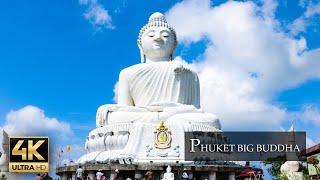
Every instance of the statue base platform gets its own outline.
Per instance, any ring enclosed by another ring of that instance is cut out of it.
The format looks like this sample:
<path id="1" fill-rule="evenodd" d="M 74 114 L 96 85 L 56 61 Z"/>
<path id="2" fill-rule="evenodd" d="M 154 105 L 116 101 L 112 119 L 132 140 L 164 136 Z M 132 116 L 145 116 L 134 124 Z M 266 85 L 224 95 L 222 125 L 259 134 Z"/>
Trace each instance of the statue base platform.
<path id="1" fill-rule="evenodd" d="M 81 165 L 85 172 L 85 175 L 90 177 L 90 179 L 95 179 L 95 174 L 99 169 L 108 178 L 112 179 L 115 174 L 115 170 L 119 169 L 118 178 L 124 180 L 128 178 L 139 180 L 145 177 L 148 170 L 151 169 L 153 176 L 153 180 L 161 180 L 166 170 L 167 166 L 166 165 L 152 164 L 151 162 L 142 165 L 114 164 L 87 164 Z M 182 173 L 187 172 L 189 176 L 189 179 L 203 179 L 214 180 L 219 179 L 234 180 L 237 174 L 244 170 L 244 166 L 230 162 L 217 162 L 216 164 L 204 165 L 184 165 L 177 162 L 176 165 L 171 165 L 172 171 L 175 175 L 175 179 L 181 179 Z M 57 167 L 56 174 L 60 176 L 62 180 L 69 180 L 69 178 L 74 179 L 75 175 L 78 165 L 73 165 L 69 166 Z"/>
<path id="2" fill-rule="evenodd" d="M 166 112 L 161 112 L 165 114 L 170 114 L 170 118 L 160 118 L 166 121 L 159 121 L 159 119 L 153 117 L 161 116 L 161 113 L 155 112 L 142 113 L 132 112 L 114 112 L 109 114 L 110 124 L 96 128 L 90 132 L 87 138 L 85 146 L 87 153 L 81 156 L 76 162 L 78 164 L 97 163 L 104 164 L 113 163 L 138 165 L 148 163 L 152 161 L 157 164 L 173 164 L 177 161 L 185 164 L 189 162 L 184 162 L 184 156 L 185 140 L 184 133 L 187 132 L 199 131 L 204 132 L 220 132 L 220 124 L 218 119 L 214 116 L 208 113 L 199 112 L 197 113 L 177 113 L 176 108 L 169 108 L 173 113 Z M 112 119 L 123 119 L 127 121 L 113 122 Z M 138 120 L 134 121 L 136 116 Z M 182 108 L 177 108 L 181 110 Z"/>

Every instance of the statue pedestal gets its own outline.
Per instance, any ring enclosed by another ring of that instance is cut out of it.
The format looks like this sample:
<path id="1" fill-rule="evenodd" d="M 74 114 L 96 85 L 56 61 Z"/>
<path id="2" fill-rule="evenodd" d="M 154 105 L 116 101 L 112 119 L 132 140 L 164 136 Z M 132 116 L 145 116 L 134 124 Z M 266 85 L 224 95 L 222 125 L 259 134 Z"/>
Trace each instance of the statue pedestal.
<path id="1" fill-rule="evenodd" d="M 61 180 L 69 180 L 70 178 L 67 173 L 65 173 L 60 176 L 61 178 Z"/>
<path id="2" fill-rule="evenodd" d="M 116 168 L 119 170 L 118 177 L 124 179 L 128 178 L 135 179 L 143 179 L 150 168 L 152 169 L 153 178 L 159 177 L 157 178 L 163 177 L 163 175 L 166 171 L 167 166 L 163 165 L 159 165 L 151 163 L 147 163 L 143 165 L 132 165 L 113 163 L 108 164 L 86 164 L 81 167 L 84 169 L 84 174 L 89 174 L 89 176 L 95 177 L 95 173 L 99 170 L 106 175 L 107 178 L 114 177 Z M 229 174 L 238 174 L 245 169 L 244 167 L 230 162 L 231 163 L 224 163 L 223 165 L 217 164 L 206 165 L 196 166 L 192 164 L 187 166 L 182 164 L 170 165 L 172 169 L 171 172 L 175 174 L 175 179 L 180 179 L 183 171 L 187 172 L 190 178 L 192 177 L 198 179 L 208 179 L 212 178 L 218 179 L 222 179 L 229 176 Z M 67 179 L 71 178 L 71 174 L 78 168 L 77 164 L 72 166 L 57 167 L 56 174 L 63 178 Z"/>
<path id="3" fill-rule="evenodd" d="M 230 172 L 228 176 L 228 180 L 235 180 L 236 178 L 235 173 L 234 172 Z"/>
<path id="4" fill-rule="evenodd" d="M 141 171 L 135 171 L 134 179 L 142 179 L 143 177 L 143 175 Z"/>
<path id="5" fill-rule="evenodd" d="M 117 162 L 120 164 L 144 164 L 152 162 L 152 163 L 162 165 L 174 164 L 178 161 L 185 164 L 191 164 L 188 162 L 184 161 L 184 133 L 187 131 L 199 131 L 216 132 L 220 130 L 209 124 L 205 123 L 198 123 L 190 121 L 183 121 L 177 118 L 178 119 L 168 119 L 164 127 L 166 130 L 161 132 L 161 136 L 165 135 L 168 141 L 167 147 L 156 147 L 156 142 L 157 138 L 155 134 L 158 130 L 159 122 L 155 123 L 123 123 L 111 124 L 104 127 L 97 128 L 90 132 L 86 143 L 87 153 L 81 157 L 77 162 L 78 164 L 93 163 L 100 163 Z"/>
<path id="6" fill-rule="evenodd" d="M 209 180 L 216 180 L 216 172 L 210 172 L 209 176 Z"/>
<path id="7" fill-rule="evenodd" d="M 95 179 L 95 176 L 96 172 L 94 171 L 90 171 L 89 170 L 88 175 L 90 179 Z"/>

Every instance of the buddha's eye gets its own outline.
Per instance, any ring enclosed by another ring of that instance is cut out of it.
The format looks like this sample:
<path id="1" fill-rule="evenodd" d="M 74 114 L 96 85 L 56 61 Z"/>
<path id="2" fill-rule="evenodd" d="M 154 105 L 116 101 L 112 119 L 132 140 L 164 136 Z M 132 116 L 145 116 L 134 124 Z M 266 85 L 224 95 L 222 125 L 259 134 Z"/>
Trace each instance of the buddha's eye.
<path id="1" fill-rule="evenodd" d="M 150 37 L 154 37 L 155 35 L 155 33 L 153 32 L 149 32 L 147 35 Z"/>
<path id="2" fill-rule="evenodd" d="M 167 32 L 162 32 L 161 36 L 162 35 L 164 37 L 168 37 L 169 35 L 169 33 Z"/>

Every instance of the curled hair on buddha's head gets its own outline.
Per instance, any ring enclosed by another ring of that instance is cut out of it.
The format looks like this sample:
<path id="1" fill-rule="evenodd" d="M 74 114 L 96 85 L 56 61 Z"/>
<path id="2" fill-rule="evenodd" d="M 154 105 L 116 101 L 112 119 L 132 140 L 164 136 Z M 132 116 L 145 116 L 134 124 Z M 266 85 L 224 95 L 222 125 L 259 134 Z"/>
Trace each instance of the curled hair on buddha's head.
<path id="1" fill-rule="evenodd" d="M 149 19 L 148 23 L 141 28 L 139 33 L 137 43 L 140 50 L 141 58 L 141 63 L 144 63 L 146 60 L 146 58 L 143 52 L 142 46 L 141 43 L 141 39 L 143 34 L 148 28 L 153 27 L 165 27 L 169 29 L 172 33 L 174 37 L 174 47 L 178 46 L 177 45 L 177 38 L 176 33 L 173 27 L 168 24 L 163 14 L 158 12 L 154 12 L 149 18 Z M 171 59 L 169 60 L 173 60 L 174 58 L 174 54 L 173 56 L 174 49 L 170 57 Z"/>

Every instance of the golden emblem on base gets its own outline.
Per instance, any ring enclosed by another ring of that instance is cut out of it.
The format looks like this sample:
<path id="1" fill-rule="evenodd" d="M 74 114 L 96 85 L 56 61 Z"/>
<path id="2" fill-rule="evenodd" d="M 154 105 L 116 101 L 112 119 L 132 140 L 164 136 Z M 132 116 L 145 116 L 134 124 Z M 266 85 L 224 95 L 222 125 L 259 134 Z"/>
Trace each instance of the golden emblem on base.
<path id="1" fill-rule="evenodd" d="M 171 143 L 172 139 L 171 136 L 171 132 L 165 125 L 163 121 L 162 122 L 161 120 L 159 125 L 154 132 L 154 144 L 156 148 L 163 149 L 169 148 L 171 147 Z"/>

